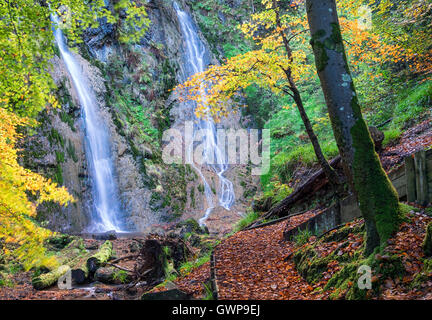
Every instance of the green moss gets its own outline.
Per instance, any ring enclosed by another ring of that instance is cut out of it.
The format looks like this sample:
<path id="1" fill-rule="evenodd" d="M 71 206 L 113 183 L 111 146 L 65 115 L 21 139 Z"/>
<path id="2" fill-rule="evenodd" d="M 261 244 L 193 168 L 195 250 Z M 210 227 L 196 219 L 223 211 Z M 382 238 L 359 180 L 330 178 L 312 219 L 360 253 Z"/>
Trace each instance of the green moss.
<path id="1" fill-rule="evenodd" d="M 53 247 L 55 248 L 53 249 L 59 250 L 63 249 L 72 242 L 75 238 L 72 236 L 64 234 L 59 234 L 61 235 L 56 235 L 52 237 L 51 237 L 47 240 L 47 244 Z"/>
<path id="2" fill-rule="evenodd" d="M 115 270 L 113 274 L 113 280 L 122 283 L 122 284 L 130 282 L 131 278 L 127 272 L 123 270 Z"/>
<path id="3" fill-rule="evenodd" d="M 384 131 L 384 135 L 383 146 L 385 147 L 399 140 L 402 134 L 402 131 L 398 128 L 391 128 Z"/>
<path id="4" fill-rule="evenodd" d="M 352 108 L 358 120 L 351 129 L 352 142 L 354 150 L 354 158 L 352 167 L 354 183 L 359 200 L 362 213 L 366 221 L 367 233 L 367 252 L 370 254 L 375 247 L 386 242 L 394 232 L 398 230 L 399 225 L 402 220 L 397 193 L 391 183 L 382 167 L 378 156 L 374 149 L 373 142 L 366 125 L 361 115 L 360 109 L 356 97 L 352 98 Z"/>
<path id="5" fill-rule="evenodd" d="M 323 30 L 318 30 L 312 37 L 310 42 L 313 48 L 315 56 L 316 65 L 318 72 L 323 71 L 327 65 L 329 58 L 327 54 L 326 50 L 332 50 L 336 51 L 340 53 L 344 52 L 344 49 L 340 30 L 338 24 L 332 23 L 331 25 L 332 29 L 332 33 L 322 41 L 318 40 L 326 36 L 326 32 Z"/>
<path id="6" fill-rule="evenodd" d="M 311 40 L 311 42 L 314 52 L 317 70 L 319 72 L 323 71 L 326 67 L 328 63 L 329 58 L 326 52 L 325 44 L 317 40 Z"/>
<path id="7" fill-rule="evenodd" d="M 66 151 L 69 157 L 70 158 L 76 163 L 78 162 L 78 158 L 76 154 L 75 146 L 74 145 L 71 141 L 72 140 L 68 140 L 68 147 L 67 145 Z"/>
<path id="8" fill-rule="evenodd" d="M 203 232 L 203 230 L 200 226 L 198 222 L 194 219 L 192 218 L 190 218 L 177 224 L 177 227 L 185 227 L 186 232 L 197 233 L 199 234 Z"/>
<path id="9" fill-rule="evenodd" d="M 64 182 L 63 177 L 63 173 L 62 168 L 60 164 L 57 164 L 56 169 L 55 175 L 54 177 L 54 181 L 58 183 L 59 185 L 63 185 Z"/>
<path id="10" fill-rule="evenodd" d="M 55 151 L 56 156 L 56 160 L 58 164 L 64 163 L 65 161 L 65 156 L 64 152 L 59 151 Z"/>
<path id="11" fill-rule="evenodd" d="M 429 223 L 426 230 L 426 234 L 423 242 L 422 247 L 424 251 L 425 255 L 429 257 L 432 256 L 432 222 L 430 223 Z"/>
<path id="12" fill-rule="evenodd" d="M 357 284 L 358 279 L 361 275 L 356 272 L 361 264 L 361 261 L 356 261 L 347 264 L 335 275 L 330 279 L 324 288 L 326 290 L 334 289 L 334 292 L 330 296 L 331 299 L 337 299 L 344 298 L 350 300 L 362 300 L 366 298 L 367 292 L 366 290 L 360 290 Z"/>
<path id="13" fill-rule="evenodd" d="M 260 214 L 256 212 L 249 212 L 246 216 L 236 223 L 235 230 L 238 231 L 242 230 L 246 227 L 248 226 L 255 221 L 260 217 Z"/>
<path id="14" fill-rule="evenodd" d="M 424 262 L 422 270 L 416 275 L 412 283 L 412 287 L 415 288 L 420 289 L 422 285 L 430 279 L 432 278 L 432 258 L 428 259 L 425 259 Z"/>
<path id="15" fill-rule="evenodd" d="M 64 145 L 64 140 L 63 138 L 56 129 L 52 128 L 48 136 L 48 139 L 51 145 L 56 144 L 62 145 L 61 146 L 63 149 Z"/>
<path id="16" fill-rule="evenodd" d="M 334 232 L 331 232 L 323 237 L 321 241 L 324 242 L 339 242 L 345 239 L 347 239 L 349 234 L 352 233 L 356 234 L 364 232 L 364 224 L 357 226 L 353 228 L 346 226 L 343 227 Z"/>
<path id="17" fill-rule="evenodd" d="M 333 260 L 334 256 L 331 254 L 325 257 L 319 257 L 313 247 L 309 247 L 305 250 L 301 250 L 296 252 L 293 257 L 296 268 L 299 273 L 306 281 L 310 283 L 314 283 L 320 280 L 323 276 L 323 272 L 327 270 L 328 264 Z"/>

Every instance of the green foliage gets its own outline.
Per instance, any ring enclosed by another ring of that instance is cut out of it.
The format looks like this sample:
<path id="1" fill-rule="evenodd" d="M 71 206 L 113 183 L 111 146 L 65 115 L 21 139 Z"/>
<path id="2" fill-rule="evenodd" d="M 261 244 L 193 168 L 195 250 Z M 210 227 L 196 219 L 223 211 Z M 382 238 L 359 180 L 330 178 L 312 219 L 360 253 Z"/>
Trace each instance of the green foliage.
<path id="1" fill-rule="evenodd" d="M 431 257 L 432 255 L 432 223 L 429 223 L 426 230 L 426 233 L 422 246 L 424 252 L 427 257 Z"/>
<path id="2" fill-rule="evenodd" d="M 243 17 L 243 19 L 249 16 L 251 12 L 250 3 L 246 2 L 242 2 L 239 6 L 231 8 L 223 2 L 208 0 L 192 0 L 192 10 L 194 11 L 197 22 L 206 39 L 209 43 L 213 52 L 219 57 L 222 50 L 223 52 L 223 57 L 231 57 L 250 50 L 250 45 L 248 41 L 242 37 L 238 31 L 239 17 Z M 221 20 L 222 14 L 225 18 L 225 22 Z"/>
<path id="3" fill-rule="evenodd" d="M 427 258 L 429 259 L 424 259 L 423 263 L 423 267 L 421 271 L 415 276 L 411 286 L 414 288 L 421 289 L 423 284 L 429 280 L 432 273 L 432 258 Z"/>
<path id="4" fill-rule="evenodd" d="M 309 239 L 314 235 L 313 232 L 308 229 L 302 230 L 299 229 L 297 234 L 294 237 L 294 241 L 297 246 L 301 246 L 307 243 L 308 243 Z"/>
<path id="5" fill-rule="evenodd" d="M 14 284 L 12 280 L 11 281 L 11 277 L 8 273 L 0 271 L 0 288 L 3 287 L 10 287 L 10 288 L 14 286 Z"/>
<path id="6" fill-rule="evenodd" d="M 113 274 L 113 280 L 118 281 L 121 283 L 127 283 L 129 280 L 129 276 L 128 272 L 127 272 L 123 270 L 116 270 Z"/>
<path id="7" fill-rule="evenodd" d="M 205 291 L 205 295 L 203 299 L 204 300 L 214 300 L 213 292 L 211 288 L 211 284 L 209 282 L 207 283 L 203 283 L 203 284 Z"/>
<path id="8" fill-rule="evenodd" d="M 240 231 L 244 229 L 244 228 L 248 226 L 255 221 L 260 217 L 260 214 L 257 212 L 250 212 L 246 214 L 246 216 L 239 221 L 237 223 L 235 227 L 235 231 Z"/>
<path id="9" fill-rule="evenodd" d="M 75 146 L 74 145 L 71 141 L 72 140 L 68 140 L 68 144 L 66 150 L 68 155 L 75 163 L 78 162 L 78 158 L 76 154 Z"/>
<path id="10" fill-rule="evenodd" d="M 64 163 L 65 161 L 65 154 L 63 152 L 59 151 L 55 151 L 56 156 L 56 160 L 58 164 Z"/>
<path id="11" fill-rule="evenodd" d="M 60 119 L 65 123 L 67 123 L 73 132 L 76 132 L 76 129 L 74 125 L 74 121 L 73 119 L 67 112 L 63 111 L 59 113 Z"/>
<path id="12" fill-rule="evenodd" d="M 0 107 L 13 111 L 22 116 L 34 117 L 49 104 L 53 107 L 59 106 L 53 94 L 55 85 L 49 73 L 50 68 L 49 61 L 56 53 L 51 25 L 50 15 L 61 15 L 59 27 L 64 30 L 71 44 L 82 42 L 80 36 L 83 30 L 90 28 L 98 28 L 100 18 L 106 18 L 109 23 L 117 23 L 120 19 L 120 12 L 125 14 L 119 29 L 119 37 L 121 41 L 127 42 L 140 40 L 150 23 L 146 16 L 145 7 L 141 2 L 134 0 L 123 0 L 117 1 L 112 12 L 105 5 L 104 0 L 95 0 L 90 3 L 79 0 L 50 0 L 47 4 L 39 1 L 20 0 L 12 1 L 8 0 L 0 2 L 0 30 L 0 50 L 2 54 L 0 58 Z"/>
<path id="13" fill-rule="evenodd" d="M 211 253 L 209 251 L 208 253 L 204 255 L 193 261 L 189 261 L 184 263 L 180 266 L 179 270 L 182 275 L 186 275 L 190 273 L 193 269 L 197 268 L 202 265 L 210 261 L 210 257 Z"/>
<path id="14" fill-rule="evenodd" d="M 138 143 L 147 143 L 154 144 L 158 145 L 159 141 L 159 132 L 154 126 L 151 121 L 151 116 L 154 111 L 152 108 L 145 108 L 137 101 L 123 91 L 117 91 L 114 96 L 116 108 L 123 114 L 125 115 L 128 125 L 125 129 L 125 134 L 132 134 L 132 132 L 138 134 Z"/>
<path id="15" fill-rule="evenodd" d="M 399 104 L 396 107 L 394 111 L 395 117 L 394 122 L 402 128 L 408 125 L 412 125 L 417 120 L 424 118 L 424 114 L 427 112 L 430 114 L 432 107 L 432 81 L 427 81 L 417 86 L 416 86 L 409 90 L 407 96 L 403 98 Z"/>
<path id="16" fill-rule="evenodd" d="M 383 146 L 385 147 L 398 141 L 400 138 L 402 134 L 402 131 L 398 128 L 389 128 L 383 132 L 384 134 Z"/>

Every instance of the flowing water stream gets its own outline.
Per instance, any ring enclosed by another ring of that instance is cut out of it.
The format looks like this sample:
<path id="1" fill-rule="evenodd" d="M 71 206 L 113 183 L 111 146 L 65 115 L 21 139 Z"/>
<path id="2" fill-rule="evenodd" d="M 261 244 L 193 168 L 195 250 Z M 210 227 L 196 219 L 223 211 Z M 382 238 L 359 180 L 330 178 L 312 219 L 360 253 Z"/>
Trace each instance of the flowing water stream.
<path id="1" fill-rule="evenodd" d="M 73 85 L 76 90 L 82 109 L 82 116 L 84 121 L 86 145 L 86 156 L 88 164 L 92 188 L 93 203 L 92 208 L 92 220 L 88 232 L 102 232 L 114 230 L 119 233 L 124 229 L 119 218 L 121 212 L 113 162 L 111 156 L 111 146 L 108 131 L 106 126 L 98 113 L 98 106 L 95 95 L 81 69 L 81 67 L 69 50 L 66 44 L 65 39 L 60 28 L 56 27 L 54 30 L 54 34 L 61 56 L 72 79 Z M 53 16 L 52 20 L 58 27 L 59 23 L 58 18 Z"/>
<path id="2" fill-rule="evenodd" d="M 218 194 L 219 205 L 228 210 L 234 205 L 235 197 L 233 183 L 223 176 L 228 168 L 227 158 L 224 150 L 220 150 L 217 144 L 216 131 L 215 122 L 210 118 L 203 120 L 194 118 L 195 122 L 194 129 L 194 138 L 198 130 L 205 130 L 206 134 L 203 143 L 203 163 L 207 164 L 218 176 L 220 184 Z M 198 35 L 197 28 L 191 17 L 174 2 L 174 8 L 177 14 L 180 24 L 183 37 L 186 44 L 185 61 L 186 72 L 188 77 L 205 70 L 208 64 L 205 58 L 211 56 Z M 213 199 L 213 193 L 209 184 L 200 168 L 192 161 L 193 149 L 193 141 L 187 148 L 187 160 L 199 174 L 204 184 L 204 190 L 208 207 L 204 215 L 199 221 L 202 226 L 215 207 Z"/>

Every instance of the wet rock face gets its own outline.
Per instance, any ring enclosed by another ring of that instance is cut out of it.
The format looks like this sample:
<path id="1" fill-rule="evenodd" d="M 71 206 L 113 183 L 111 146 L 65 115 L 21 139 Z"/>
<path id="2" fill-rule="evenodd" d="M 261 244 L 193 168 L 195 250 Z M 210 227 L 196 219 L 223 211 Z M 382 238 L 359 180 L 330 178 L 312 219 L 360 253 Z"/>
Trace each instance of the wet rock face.
<path id="1" fill-rule="evenodd" d="M 88 49 L 92 55 L 96 57 L 100 60 L 106 62 L 107 57 L 111 52 L 110 48 L 115 42 L 115 26 L 107 22 L 106 18 L 98 19 L 99 27 L 94 29 L 87 29 L 83 34 L 83 40 L 87 45 Z"/>
<path id="2" fill-rule="evenodd" d="M 168 91 L 187 77 L 187 65 L 183 60 L 185 46 L 176 14 L 171 1 L 153 0 L 149 2 L 148 16 L 151 20 L 150 29 L 138 45 L 121 45 L 116 38 L 116 27 L 101 19 L 99 28 L 86 30 L 83 36 L 84 44 L 80 46 L 81 55 L 74 54 L 98 101 L 100 117 L 109 131 L 112 148 L 112 154 L 123 213 L 122 218 L 130 231 L 151 232 L 155 224 L 190 218 L 199 219 L 205 210 L 205 196 L 200 190 L 201 180 L 194 171 L 186 166 L 173 167 L 160 161 L 161 146 L 156 143 L 144 143 L 136 137 L 142 128 L 136 129 L 137 123 L 127 124 L 128 115 L 119 115 L 119 107 L 112 97 L 114 90 L 127 88 L 128 99 L 136 101 L 143 110 L 149 108 L 164 115 L 166 128 L 182 124 L 185 119 L 190 119 L 193 110 L 180 104 L 174 94 Z M 81 233 L 90 224 L 92 203 L 91 180 L 87 168 L 84 133 L 80 104 L 62 60 L 57 56 L 53 60 L 53 79 L 60 89 L 58 95 L 62 109 L 45 113 L 40 130 L 26 142 L 26 166 L 64 185 L 77 201 L 65 208 L 49 205 L 40 206 L 39 211 L 41 221 L 48 221 L 47 227 L 54 230 L 71 233 Z M 146 65 L 149 77 L 148 83 L 144 84 L 127 69 L 133 52 L 138 52 L 141 57 L 137 65 Z M 122 82 L 112 83 L 109 70 L 111 61 L 118 61 L 117 80 Z M 235 169 L 227 173 L 236 185 L 236 199 L 240 199 L 242 190 L 235 181 Z M 217 126 L 239 127 L 237 117 Z M 218 181 L 216 176 L 210 179 L 213 187 L 217 190 Z M 178 0 L 179 4 L 186 10 L 188 1 Z M 151 118 L 152 126 L 159 127 L 158 120 Z M 226 226 L 232 222 L 225 222 L 225 213 L 218 221 L 224 219 Z M 207 57 L 213 63 L 217 63 L 214 57 Z M 232 214 L 238 220 L 236 210 Z M 208 45 L 200 31 L 203 42 Z"/>
<path id="3" fill-rule="evenodd" d="M 41 113 L 38 118 L 39 125 L 36 129 L 36 133 L 27 137 L 23 143 L 21 157 L 22 164 L 27 168 L 40 173 L 61 185 L 65 186 L 77 201 L 65 207 L 50 203 L 43 203 L 38 208 L 38 219 L 44 222 L 46 227 L 58 231 L 74 233 L 78 232 L 86 227 L 89 221 L 84 209 L 89 205 L 90 198 L 87 191 L 89 187 L 87 178 L 87 167 L 84 150 L 82 125 L 80 109 L 73 96 L 74 91 L 69 82 L 67 72 L 61 59 L 54 57 L 52 61 L 53 67 L 51 74 L 57 86 L 59 101 L 61 108 L 52 110 L 46 110 Z"/>

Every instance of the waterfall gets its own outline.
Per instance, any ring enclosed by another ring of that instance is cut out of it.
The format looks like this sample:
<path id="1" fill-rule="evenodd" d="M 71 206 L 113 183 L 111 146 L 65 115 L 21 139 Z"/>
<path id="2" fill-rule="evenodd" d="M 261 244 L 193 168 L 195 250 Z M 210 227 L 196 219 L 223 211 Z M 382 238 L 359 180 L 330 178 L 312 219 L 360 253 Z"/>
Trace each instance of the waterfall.
<path id="1" fill-rule="evenodd" d="M 118 195 L 117 186 L 114 175 L 114 166 L 111 157 L 111 146 L 107 128 L 98 114 L 97 102 L 93 91 L 87 83 L 88 81 L 83 74 L 79 65 L 69 50 L 66 44 L 65 39 L 59 27 L 59 22 L 58 18 L 53 16 L 52 20 L 56 26 L 53 31 L 61 56 L 72 79 L 73 84 L 78 96 L 82 109 L 82 115 L 85 128 L 86 150 L 86 154 L 92 186 L 92 194 L 93 198 L 92 211 L 92 220 L 88 231 L 93 232 L 103 232 L 113 230 L 120 232 L 122 231 L 122 225 L 118 218 L 121 212 Z"/>
<path id="2" fill-rule="evenodd" d="M 218 175 L 220 184 L 218 194 L 219 205 L 228 210 L 233 206 L 235 198 L 233 183 L 223 176 L 228 168 L 227 158 L 224 150 L 220 150 L 217 144 L 216 131 L 215 123 L 211 117 L 205 120 L 194 119 L 196 123 L 194 126 L 194 137 L 197 130 L 206 130 L 203 152 L 203 161 Z M 205 46 L 200 39 L 198 35 L 197 29 L 191 17 L 185 11 L 181 10 L 176 2 L 174 2 L 174 8 L 180 23 L 182 34 L 186 44 L 185 63 L 188 77 L 196 73 L 204 72 L 209 63 L 204 60 L 209 54 Z M 193 148 L 193 142 L 187 148 L 187 159 L 199 174 L 204 184 L 204 189 L 208 207 L 204 215 L 199 221 L 202 226 L 215 207 L 213 200 L 213 193 L 202 171 L 196 166 L 192 160 Z"/>

